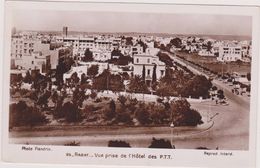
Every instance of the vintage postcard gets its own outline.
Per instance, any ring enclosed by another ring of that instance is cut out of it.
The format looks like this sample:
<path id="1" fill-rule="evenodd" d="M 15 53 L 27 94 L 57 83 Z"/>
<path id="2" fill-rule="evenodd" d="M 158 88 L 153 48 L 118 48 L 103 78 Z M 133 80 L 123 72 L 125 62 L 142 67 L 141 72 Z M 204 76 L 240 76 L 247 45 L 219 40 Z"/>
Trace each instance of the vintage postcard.
<path id="1" fill-rule="evenodd" d="M 255 167 L 257 95 L 259 58 L 259 8 L 240 6 L 215 6 L 127 3 L 45 2 L 6 1 L 4 73 L 4 106 L 2 110 L 4 119 L 3 142 L 3 157 L 6 162 L 118 165 L 160 166 L 249 167 Z"/>

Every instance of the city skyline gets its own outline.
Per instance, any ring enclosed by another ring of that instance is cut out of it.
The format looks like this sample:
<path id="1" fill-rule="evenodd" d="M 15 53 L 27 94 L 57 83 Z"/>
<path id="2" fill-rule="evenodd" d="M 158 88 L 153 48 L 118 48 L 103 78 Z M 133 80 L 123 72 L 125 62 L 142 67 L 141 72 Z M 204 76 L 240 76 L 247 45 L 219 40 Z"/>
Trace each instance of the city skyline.
<path id="1" fill-rule="evenodd" d="M 167 14 L 145 13 L 111 12 L 100 12 L 58 11 L 51 11 L 45 12 L 37 10 L 37 11 L 29 10 L 31 11 L 17 10 L 13 16 L 13 26 L 18 30 L 50 31 L 61 31 L 62 26 L 69 26 L 69 31 L 88 32 L 120 33 L 128 32 L 147 33 L 183 34 L 206 35 L 222 35 L 245 36 L 251 36 L 252 32 L 252 18 L 248 16 L 218 15 L 192 14 Z M 30 22 L 24 22 L 24 20 L 30 20 Z"/>

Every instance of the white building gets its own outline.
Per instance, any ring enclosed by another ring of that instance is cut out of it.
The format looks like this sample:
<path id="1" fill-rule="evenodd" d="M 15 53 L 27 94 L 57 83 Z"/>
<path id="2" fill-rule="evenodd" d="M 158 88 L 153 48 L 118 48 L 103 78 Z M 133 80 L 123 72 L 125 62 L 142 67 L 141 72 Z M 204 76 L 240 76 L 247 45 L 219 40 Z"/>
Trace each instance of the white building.
<path id="1" fill-rule="evenodd" d="M 159 79 L 165 75 L 165 71 L 166 67 L 165 68 L 165 63 L 159 60 L 159 57 L 155 56 L 156 55 L 141 54 L 137 54 L 133 56 L 133 73 L 134 75 L 138 75 L 142 76 L 143 72 L 143 68 L 145 67 L 145 77 L 146 81 L 150 82 L 152 79 L 153 71 L 155 65 L 156 67 L 156 75 L 157 79 Z"/>
<path id="2" fill-rule="evenodd" d="M 39 70 L 41 74 L 42 73 L 46 73 L 46 70 L 47 66 L 50 66 L 50 54 L 34 51 L 31 55 L 27 55 L 22 57 L 22 59 L 16 61 L 15 63 L 18 68 L 18 69 L 27 70 Z"/>
<path id="3" fill-rule="evenodd" d="M 32 70 L 36 69 L 41 71 L 40 72 L 46 71 L 46 65 L 50 63 L 50 54 L 49 52 L 50 48 L 50 44 L 48 44 L 42 43 L 40 39 L 30 38 L 29 37 L 31 36 L 18 35 L 14 35 L 16 36 L 12 36 L 11 43 L 11 67 L 14 69 Z"/>
<path id="4" fill-rule="evenodd" d="M 213 57 L 214 55 L 215 57 L 214 52 L 205 50 L 206 49 L 203 49 L 199 51 L 198 54 L 198 55 L 203 56 L 208 56 Z"/>
<path id="5" fill-rule="evenodd" d="M 231 45 L 229 46 L 223 46 L 219 48 L 219 56 L 217 58 L 218 61 L 224 62 L 228 62 L 233 61 L 242 60 L 242 50 L 241 46 L 235 46 Z"/>
<path id="6" fill-rule="evenodd" d="M 131 55 L 133 56 L 137 54 L 142 54 L 143 52 L 143 47 L 139 44 L 136 45 L 131 48 Z"/>
<path id="7" fill-rule="evenodd" d="M 113 39 L 107 39 L 99 37 L 100 38 L 88 37 L 57 37 L 57 42 L 63 43 L 65 47 L 66 46 L 70 46 L 73 47 L 73 56 L 77 56 L 81 58 L 85 56 L 85 52 L 87 48 L 88 49 L 92 52 L 96 52 L 92 54 L 95 55 L 96 55 L 96 60 L 100 60 L 105 61 L 104 59 L 106 58 L 109 59 L 109 52 L 111 52 L 114 48 L 118 48 L 119 46 L 119 41 L 121 41 L 121 39 L 116 38 L 112 40 Z M 100 54 L 101 50 L 104 54 Z"/>
<path id="8" fill-rule="evenodd" d="M 95 61 L 99 61 L 103 62 L 108 60 L 111 59 L 111 51 L 107 50 L 95 50 L 91 51 L 93 52 L 93 57 Z"/>
<path id="9" fill-rule="evenodd" d="M 38 70 L 42 73 L 46 73 L 46 71 L 52 69 L 56 69 L 57 63 L 58 65 L 58 60 L 62 57 L 71 56 L 71 51 L 68 47 L 64 47 L 56 48 L 52 50 L 50 50 L 50 44 L 46 43 L 42 43 L 41 39 L 31 37 L 27 36 L 18 35 L 12 37 L 11 50 L 11 60 L 12 68 L 22 70 Z"/>
<path id="10" fill-rule="evenodd" d="M 40 51 L 44 52 L 49 50 L 50 48 L 50 44 L 44 44 L 38 39 L 32 39 L 24 38 L 24 37 L 20 35 L 15 35 L 17 36 L 12 36 L 11 43 L 11 58 L 14 59 L 19 59 L 23 57 L 23 56 L 27 56 L 31 55 L 32 52 L 36 51 Z"/>
<path id="11" fill-rule="evenodd" d="M 146 49 L 145 53 L 149 55 L 154 55 L 155 56 L 159 53 L 160 49 L 151 47 L 150 47 L 146 48 Z"/>

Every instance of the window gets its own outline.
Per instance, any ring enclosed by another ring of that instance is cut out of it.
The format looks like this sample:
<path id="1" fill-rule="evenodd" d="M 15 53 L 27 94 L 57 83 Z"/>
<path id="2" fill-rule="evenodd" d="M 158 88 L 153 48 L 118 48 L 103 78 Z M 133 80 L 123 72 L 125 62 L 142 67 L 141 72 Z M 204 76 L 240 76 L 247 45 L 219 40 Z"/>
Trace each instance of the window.
<path id="1" fill-rule="evenodd" d="M 139 63 L 139 58 L 137 58 L 136 61 L 136 63 Z"/>
<path id="2" fill-rule="evenodd" d="M 150 69 L 147 70 L 147 74 L 149 77 L 150 73 Z"/>
<path id="3" fill-rule="evenodd" d="M 164 74 L 164 70 L 161 70 L 161 76 L 165 75 Z"/>
<path id="4" fill-rule="evenodd" d="M 32 61 L 32 64 L 34 64 L 34 61 Z"/>
<path id="5" fill-rule="evenodd" d="M 147 62 L 150 63 L 150 59 L 148 57 Z"/>

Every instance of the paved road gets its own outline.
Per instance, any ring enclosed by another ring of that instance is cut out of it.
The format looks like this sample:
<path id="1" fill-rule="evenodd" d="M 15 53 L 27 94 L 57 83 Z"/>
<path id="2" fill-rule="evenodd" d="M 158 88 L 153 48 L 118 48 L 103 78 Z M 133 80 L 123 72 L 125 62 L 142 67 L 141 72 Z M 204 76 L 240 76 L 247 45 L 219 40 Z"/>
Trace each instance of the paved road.
<path id="1" fill-rule="evenodd" d="M 239 95 L 233 94 L 231 90 L 227 85 L 220 81 L 213 79 L 212 83 L 218 87 L 218 88 L 223 90 L 225 94 L 229 101 L 229 106 L 223 106 L 223 108 L 218 111 L 221 115 L 216 117 L 214 126 L 208 133 L 208 137 L 205 133 L 200 139 L 213 149 L 214 145 L 220 148 L 229 149 L 248 149 L 249 137 L 249 122 L 250 102 L 250 98 L 246 98 Z M 192 71 L 197 74 L 202 74 L 209 78 L 209 76 L 203 72 L 197 69 L 190 65 L 190 63 L 184 61 L 174 55 L 170 54 L 173 59 L 179 63 L 186 66 Z"/>

